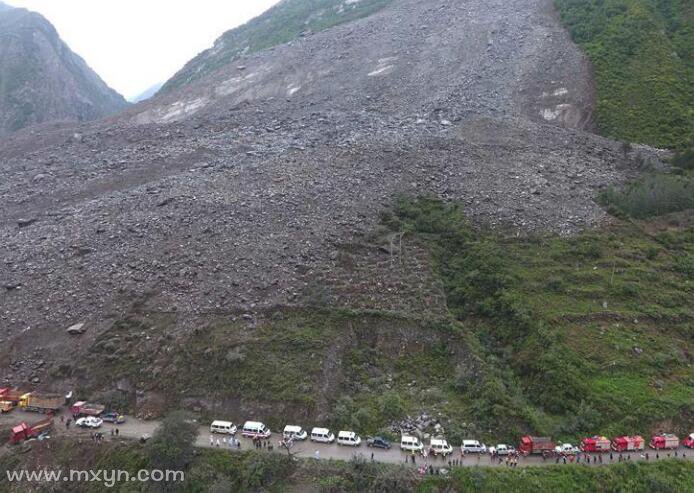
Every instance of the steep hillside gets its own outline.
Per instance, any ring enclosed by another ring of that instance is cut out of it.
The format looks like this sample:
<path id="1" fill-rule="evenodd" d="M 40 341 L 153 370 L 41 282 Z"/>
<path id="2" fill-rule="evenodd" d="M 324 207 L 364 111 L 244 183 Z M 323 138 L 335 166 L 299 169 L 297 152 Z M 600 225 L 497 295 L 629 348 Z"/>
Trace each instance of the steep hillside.
<path id="1" fill-rule="evenodd" d="M 597 1 L 575 0 L 556 0 L 563 21 L 571 31 L 574 39 L 585 51 L 595 67 L 598 96 L 596 111 L 598 125 L 602 134 L 621 139 L 666 148 L 684 148 L 694 145 L 694 3 L 688 0 L 613 0 Z"/>
<path id="2" fill-rule="evenodd" d="M 663 152 L 592 135 L 594 97 L 590 66 L 559 21 L 552 0 L 393 0 L 375 13 L 248 56 L 99 123 L 46 129 L 29 136 L 20 132 L 0 142 L 4 178 L 0 183 L 0 283 L 1 363 L 6 382 L 30 387 L 75 388 L 80 395 L 120 404 L 141 415 L 157 414 L 174 405 L 194 410 L 204 418 L 222 414 L 238 422 L 253 414 L 275 427 L 290 418 L 305 425 L 327 423 L 369 431 L 383 430 L 409 413 L 439 413 L 453 439 L 471 433 L 500 436 L 533 430 L 572 436 L 597 429 L 645 432 L 662 422 L 685 427 L 690 383 L 689 241 L 685 222 L 669 225 L 674 240 L 643 238 L 638 225 L 616 223 L 596 201 L 602 191 L 638 177 L 644 169 L 661 168 Z M 655 404 L 633 399 L 633 419 L 626 419 L 609 398 L 614 386 L 622 399 L 634 388 Z M 588 355 L 596 336 L 612 349 Z M 644 356 L 621 342 L 629 334 Z"/>
<path id="3" fill-rule="evenodd" d="M 39 14 L 22 9 L 14 9 L 2 3 L 0 7 L 0 136 L 32 124 L 53 121 L 83 121 L 96 119 L 113 113 L 126 107 L 127 103 L 120 95 L 111 89 L 87 66 L 85 62 L 62 42 L 53 26 Z"/>
<path id="4" fill-rule="evenodd" d="M 205 77 L 215 70 L 228 65 L 244 55 L 250 55 L 273 46 L 288 42 L 294 39 L 369 15 L 381 9 L 393 0 L 283 0 L 268 11 L 244 25 L 224 33 L 214 44 L 213 48 L 205 51 L 193 59 L 164 85 L 162 93 Z"/>

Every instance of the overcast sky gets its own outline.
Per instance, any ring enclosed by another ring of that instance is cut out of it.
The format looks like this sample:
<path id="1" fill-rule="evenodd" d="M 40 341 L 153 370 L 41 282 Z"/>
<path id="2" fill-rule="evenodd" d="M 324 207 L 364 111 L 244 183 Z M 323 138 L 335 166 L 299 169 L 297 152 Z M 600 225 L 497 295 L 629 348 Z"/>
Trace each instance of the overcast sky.
<path id="1" fill-rule="evenodd" d="M 132 98 L 157 83 L 164 82 L 196 54 L 211 46 L 215 39 L 224 32 L 251 19 L 275 4 L 277 0 L 5 0 L 7 4 L 17 7 L 24 7 L 42 14 L 56 27 L 62 39 L 77 53 L 112 87 L 128 98 Z"/>

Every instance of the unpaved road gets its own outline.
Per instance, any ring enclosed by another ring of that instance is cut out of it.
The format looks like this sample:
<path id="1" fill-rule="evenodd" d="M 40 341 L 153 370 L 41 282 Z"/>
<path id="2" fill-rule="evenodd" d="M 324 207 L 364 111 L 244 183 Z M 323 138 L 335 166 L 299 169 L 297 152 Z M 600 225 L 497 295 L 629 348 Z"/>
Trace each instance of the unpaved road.
<path id="1" fill-rule="evenodd" d="M 416 456 L 414 465 L 411 461 L 411 455 L 401 451 L 396 442 L 390 450 L 370 449 L 364 443 L 359 447 L 355 448 L 333 444 L 320 444 L 307 441 L 297 442 L 292 450 L 300 458 L 318 458 L 322 460 L 330 459 L 347 461 L 360 454 L 370 461 L 372 452 L 374 461 L 394 464 L 403 463 L 419 466 L 425 465 L 448 466 L 448 459 Z M 200 426 L 196 446 L 203 448 L 218 448 L 228 450 L 230 453 L 254 449 L 251 440 L 242 437 L 237 432 L 237 437 L 241 442 L 241 449 L 232 449 L 222 441 L 225 435 L 210 435 L 208 426 Z M 157 421 L 145 421 L 127 416 L 127 422 L 117 426 L 119 433 L 118 439 L 126 438 L 136 440 L 145 435 L 152 435 L 159 424 Z M 485 466 L 490 467 L 507 467 L 504 462 L 500 463 L 491 460 L 490 455 L 469 455 L 461 459 L 457 446 L 451 459 L 462 460 L 461 465 L 469 467 Z M 31 423 L 39 420 L 43 416 L 14 409 L 12 413 L 0 415 L 0 427 L 4 428 L 24 421 Z M 56 417 L 55 433 L 63 436 L 68 435 L 89 437 L 91 430 L 75 428 L 72 424 L 68 430 L 60 421 L 60 417 Z M 554 465 L 556 461 L 552 459 L 544 460 L 538 456 L 520 457 L 518 467 Z M 660 459 L 676 456 L 691 461 L 694 456 L 694 451 L 681 447 L 676 451 L 659 452 Z M 596 462 L 591 459 L 591 466 L 605 465 L 618 462 L 618 454 L 614 454 L 611 462 L 609 455 L 604 455 L 602 464 L 596 461 L 599 454 L 589 454 Z M 268 442 L 274 446 L 273 453 L 285 453 L 277 445 L 282 433 L 274 433 Z M 114 440 L 110 433 L 116 426 L 105 423 L 99 430 L 105 435 L 105 440 Z M 624 460 L 641 461 L 646 460 L 639 453 L 623 454 Z M 655 451 L 647 449 L 651 461 L 657 460 Z M 213 445 L 210 444 L 210 436 L 213 436 Z"/>

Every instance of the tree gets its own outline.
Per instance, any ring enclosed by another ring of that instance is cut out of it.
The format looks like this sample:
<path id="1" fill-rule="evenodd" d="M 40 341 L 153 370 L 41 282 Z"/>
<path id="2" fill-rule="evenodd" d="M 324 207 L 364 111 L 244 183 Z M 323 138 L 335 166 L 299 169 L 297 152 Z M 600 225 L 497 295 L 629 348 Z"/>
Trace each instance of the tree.
<path id="1" fill-rule="evenodd" d="M 198 428 L 194 421 L 190 420 L 184 412 L 176 411 L 166 416 L 162 421 L 147 446 L 147 450 L 152 470 L 169 471 L 183 471 L 192 460 L 194 445 L 198 432 Z M 177 485 L 162 482 L 156 485 L 167 492 L 175 489 Z"/>

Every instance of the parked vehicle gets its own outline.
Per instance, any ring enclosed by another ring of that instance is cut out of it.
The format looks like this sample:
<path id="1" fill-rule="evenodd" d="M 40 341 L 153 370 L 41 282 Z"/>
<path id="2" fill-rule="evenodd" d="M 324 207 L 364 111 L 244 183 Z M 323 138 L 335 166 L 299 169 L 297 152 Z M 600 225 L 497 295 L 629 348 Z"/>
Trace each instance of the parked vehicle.
<path id="1" fill-rule="evenodd" d="M 489 453 L 493 455 L 495 454 L 499 456 L 504 456 L 516 453 L 516 450 L 514 447 L 504 444 L 499 444 L 495 447 L 489 447 Z"/>
<path id="2" fill-rule="evenodd" d="M 367 439 L 367 447 L 379 448 L 386 449 L 386 450 L 391 448 L 391 443 L 387 439 L 380 437 L 371 437 Z"/>
<path id="3" fill-rule="evenodd" d="M 550 437 L 545 437 L 525 436 L 521 438 L 519 449 L 523 454 L 541 454 L 545 455 L 554 452 L 555 445 Z"/>
<path id="4" fill-rule="evenodd" d="M 101 427 L 103 423 L 103 419 L 93 416 L 87 416 L 79 418 L 75 421 L 75 425 L 79 427 L 86 428 L 91 428 L 93 429 Z"/>
<path id="5" fill-rule="evenodd" d="M 302 427 L 298 426 L 290 425 L 286 425 L 283 431 L 283 435 L 284 439 L 289 439 L 302 441 L 308 439 L 308 434 Z"/>
<path id="6" fill-rule="evenodd" d="M 672 449 L 677 449 L 679 446 L 679 439 L 676 435 L 672 434 L 663 434 L 659 435 L 652 436 L 649 446 L 653 449 L 659 450 Z"/>
<path id="7" fill-rule="evenodd" d="M 422 443 L 418 437 L 404 435 L 401 437 L 400 446 L 401 450 L 411 452 L 422 452 L 423 448 L 424 448 Z"/>
<path id="8" fill-rule="evenodd" d="M 82 416 L 100 416 L 105 410 L 105 406 L 99 404 L 86 402 L 87 401 L 79 401 L 72 404 L 71 411 L 72 415 L 77 417 Z"/>
<path id="9" fill-rule="evenodd" d="M 31 438 L 35 438 L 52 428 L 53 424 L 53 417 L 49 417 L 31 425 L 24 422 L 12 428 L 10 432 L 10 440 L 12 444 L 17 443 L 23 440 L 27 440 Z"/>
<path id="10" fill-rule="evenodd" d="M 694 433 L 690 433 L 683 441 L 683 446 L 690 449 L 694 448 Z"/>
<path id="11" fill-rule="evenodd" d="M 640 436 L 636 435 L 634 436 L 621 436 L 613 438 L 611 447 L 614 451 L 621 452 L 625 452 L 644 450 L 645 444 L 644 439 Z"/>
<path id="12" fill-rule="evenodd" d="M 231 422 L 227 421 L 216 420 L 211 423 L 210 430 L 211 433 L 227 434 L 231 435 L 235 435 L 237 431 L 237 427 Z"/>
<path id="13" fill-rule="evenodd" d="M 361 439 L 355 432 L 351 431 L 339 431 L 337 438 L 337 445 L 344 445 L 357 447 L 361 445 Z"/>
<path id="14" fill-rule="evenodd" d="M 267 426 L 261 422 L 247 421 L 244 425 L 242 429 L 242 436 L 252 438 L 268 438 L 271 436 L 271 432 Z"/>
<path id="15" fill-rule="evenodd" d="M 25 391 L 7 388 L 0 388 L 0 400 L 12 403 L 15 407 L 19 402 L 22 396 L 28 394 Z"/>
<path id="16" fill-rule="evenodd" d="M 63 395 L 57 394 L 26 393 L 20 397 L 18 406 L 27 411 L 46 413 L 54 413 L 63 405 L 64 401 Z"/>
<path id="17" fill-rule="evenodd" d="M 14 409 L 15 405 L 12 401 L 0 401 L 0 412 L 4 413 L 8 413 Z"/>
<path id="18" fill-rule="evenodd" d="M 310 436 L 310 440 L 314 442 L 325 443 L 331 443 L 335 441 L 335 436 L 331 433 L 329 429 L 325 428 L 320 428 L 317 427 L 313 428 Z"/>
<path id="19" fill-rule="evenodd" d="M 114 411 L 107 411 L 102 414 L 101 417 L 103 421 L 115 424 L 123 424 L 126 420 L 125 416 L 121 414 Z"/>
<path id="20" fill-rule="evenodd" d="M 466 454 L 473 453 L 486 453 L 487 449 L 486 445 L 482 444 L 476 440 L 463 440 L 461 448 L 462 452 Z"/>
<path id="21" fill-rule="evenodd" d="M 557 454 L 566 456 L 570 455 L 574 455 L 580 452 L 579 448 L 569 443 L 564 443 L 556 446 L 554 450 Z"/>
<path id="22" fill-rule="evenodd" d="M 453 448 L 445 439 L 441 438 L 433 438 L 430 440 L 429 453 L 435 456 L 441 455 L 445 457 L 453 453 Z"/>
<path id="23" fill-rule="evenodd" d="M 611 443 L 609 439 L 603 436 L 592 436 L 594 437 L 584 438 L 581 443 L 580 448 L 582 452 L 596 453 L 609 452 L 611 448 Z"/>

